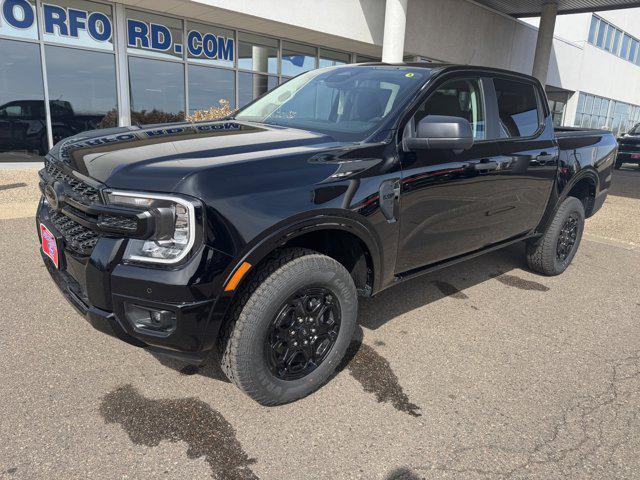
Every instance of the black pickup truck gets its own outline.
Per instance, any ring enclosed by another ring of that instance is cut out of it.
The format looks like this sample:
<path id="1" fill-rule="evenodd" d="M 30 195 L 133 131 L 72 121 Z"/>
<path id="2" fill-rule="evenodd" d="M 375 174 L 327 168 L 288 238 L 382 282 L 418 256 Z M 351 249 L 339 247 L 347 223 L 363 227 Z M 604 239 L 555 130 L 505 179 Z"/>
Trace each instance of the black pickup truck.
<path id="1" fill-rule="evenodd" d="M 632 163 L 640 166 L 640 123 L 638 123 L 626 133 L 619 138 L 619 149 L 617 159 L 614 168 L 618 169 L 625 163 Z"/>
<path id="2" fill-rule="evenodd" d="M 238 387 L 260 403 L 271 405 L 293 401 L 317 389 L 329 378 L 346 351 L 356 324 L 358 296 L 370 296 L 420 274 L 520 241 L 526 242 L 528 267 L 546 276 L 565 271 L 578 249 L 585 220 L 602 206 L 608 191 L 617 148 L 615 137 L 601 130 L 554 129 L 543 88 L 534 78 L 502 70 L 438 64 L 359 64 L 317 70 L 297 76 L 223 121 L 130 127 L 84 133 L 64 140 L 48 153 L 41 177 L 42 198 L 37 214 L 37 228 L 47 269 L 68 300 L 97 328 L 150 351 L 198 364 L 217 349 L 224 372 Z"/>

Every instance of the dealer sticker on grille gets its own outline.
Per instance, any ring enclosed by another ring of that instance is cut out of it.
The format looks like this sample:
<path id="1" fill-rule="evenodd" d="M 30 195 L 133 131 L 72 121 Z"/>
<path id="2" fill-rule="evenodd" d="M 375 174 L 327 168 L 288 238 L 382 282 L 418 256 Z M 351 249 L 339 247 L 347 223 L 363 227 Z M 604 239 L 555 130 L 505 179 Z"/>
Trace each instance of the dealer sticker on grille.
<path id="1" fill-rule="evenodd" d="M 58 248 L 55 236 L 51 232 L 44 224 L 40 224 L 40 230 L 42 241 L 42 249 L 45 254 L 49 257 L 57 268 L 59 268 L 59 259 Z"/>

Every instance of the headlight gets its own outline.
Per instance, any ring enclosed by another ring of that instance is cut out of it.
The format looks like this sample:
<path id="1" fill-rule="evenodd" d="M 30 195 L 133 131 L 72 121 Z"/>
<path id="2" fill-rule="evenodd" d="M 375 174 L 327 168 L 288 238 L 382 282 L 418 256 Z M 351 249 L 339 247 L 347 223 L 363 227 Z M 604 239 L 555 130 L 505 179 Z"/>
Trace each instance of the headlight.
<path id="1" fill-rule="evenodd" d="M 196 232 L 195 223 L 195 204 L 181 197 L 133 192 L 114 191 L 106 193 L 108 204 L 143 208 L 156 218 L 156 229 L 151 238 L 145 240 L 137 239 L 130 239 L 124 254 L 125 259 L 142 262 L 164 264 L 173 264 L 182 260 L 190 251 L 194 244 Z"/>

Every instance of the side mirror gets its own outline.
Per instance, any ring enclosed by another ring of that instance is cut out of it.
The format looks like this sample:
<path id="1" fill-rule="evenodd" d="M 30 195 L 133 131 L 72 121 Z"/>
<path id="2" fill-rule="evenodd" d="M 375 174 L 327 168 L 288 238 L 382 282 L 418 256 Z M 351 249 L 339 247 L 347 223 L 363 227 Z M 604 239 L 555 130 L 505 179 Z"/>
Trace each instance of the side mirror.
<path id="1" fill-rule="evenodd" d="M 422 118 L 416 127 L 415 134 L 404 139 L 405 146 L 410 150 L 421 149 L 436 149 L 465 150 L 471 148 L 474 142 L 473 133 L 470 123 L 465 119 L 460 117 L 433 115 L 428 115 Z"/>

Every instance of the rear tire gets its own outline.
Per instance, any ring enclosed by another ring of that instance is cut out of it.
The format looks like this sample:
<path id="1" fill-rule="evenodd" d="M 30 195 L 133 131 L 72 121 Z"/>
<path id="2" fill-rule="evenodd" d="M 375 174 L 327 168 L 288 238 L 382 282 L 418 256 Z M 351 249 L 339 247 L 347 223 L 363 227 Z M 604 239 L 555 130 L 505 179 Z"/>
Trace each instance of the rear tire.
<path id="1" fill-rule="evenodd" d="M 559 275 L 564 272 L 571 262 L 578 249 L 584 228 L 585 214 L 583 203 L 575 197 L 568 197 L 561 204 L 543 236 L 528 242 L 526 256 L 528 265 L 531 270 L 549 276 Z"/>
<path id="2" fill-rule="evenodd" d="M 238 293 L 239 297 L 228 322 L 219 340 L 222 370 L 237 387 L 260 404 L 275 405 L 291 402 L 308 395 L 324 384 L 340 363 L 353 336 L 357 314 L 357 291 L 349 272 L 336 260 L 307 249 L 294 248 L 276 252 L 258 269 L 245 287 Z"/>
<path id="3" fill-rule="evenodd" d="M 622 164 L 622 162 L 616 159 L 615 163 L 614 164 L 614 168 L 615 170 L 619 170 L 621 168 Z"/>

